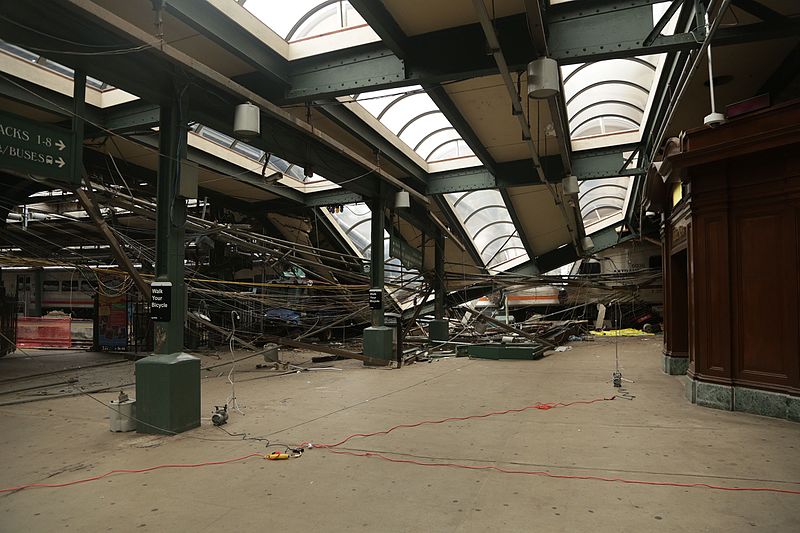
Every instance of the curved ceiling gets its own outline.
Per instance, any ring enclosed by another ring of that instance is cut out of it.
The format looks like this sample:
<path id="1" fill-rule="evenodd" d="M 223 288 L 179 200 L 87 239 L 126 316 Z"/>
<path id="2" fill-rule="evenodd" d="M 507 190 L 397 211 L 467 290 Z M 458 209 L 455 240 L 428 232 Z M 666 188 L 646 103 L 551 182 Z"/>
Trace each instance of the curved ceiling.
<path id="1" fill-rule="evenodd" d="M 500 192 L 496 190 L 479 190 L 463 193 L 449 193 L 445 196 L 479 253 L 483 262 L 488 270 L 503 271 L 529 259 L 517 230 Z"/>
<path id="2" fill-rule="evenodd" d="M 361 15 L 345 0 L 295 0 L 280 2 L 273 0 L 236 0 L 288 43 L 294 42 L 318 36 L 366 26 L 367 24 Z"/>
<path id="3" fill-rule="evenodd" d="M 413 86 L 400 89 L 390 89 L 359 94 L 354 96 L 356 102 L 364 108 L 418 155 L 427 162 L 441 161 L 474 155 L 460 135 L 421 86 Z"/>
<path id="4" fill-rule="evenodd" d="M 656 74 L 658 59 L 652 56 L 642 58 L 638 57 L 587 63 L 562 67 L 563 80 L 568 117 L 572 138 L 578 138 L 634 130 L 638 130 L 643 121 L 651 88 Z"/>

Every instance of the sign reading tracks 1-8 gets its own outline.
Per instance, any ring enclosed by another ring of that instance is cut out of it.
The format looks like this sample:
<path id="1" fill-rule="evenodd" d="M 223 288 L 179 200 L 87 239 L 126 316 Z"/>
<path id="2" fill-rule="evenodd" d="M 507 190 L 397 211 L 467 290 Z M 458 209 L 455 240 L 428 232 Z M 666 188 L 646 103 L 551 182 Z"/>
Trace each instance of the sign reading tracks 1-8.
<path id="1" fill-rule="evenodd" d="M 0 113 L 0 168 L 41 176 L 69 180 L 73 178 L 74 139 L 72 131 L 39 123 L 9 113 Z"/>

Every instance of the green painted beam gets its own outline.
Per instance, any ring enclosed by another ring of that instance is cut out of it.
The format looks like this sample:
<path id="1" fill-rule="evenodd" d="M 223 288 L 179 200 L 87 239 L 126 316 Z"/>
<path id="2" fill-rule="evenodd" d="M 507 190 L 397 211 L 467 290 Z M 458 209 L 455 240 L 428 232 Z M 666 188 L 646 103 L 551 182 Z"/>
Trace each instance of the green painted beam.
<path id="1" fill-rule="evenodd" d="M 497 181 L 494 175 L 487 170 L 486 167 L 481 166 L 464 169 L 434 173 L 430 174 L 428 179 L 427 194 L 430 195 L 488 189 L 492 189 L 497 187 Z"/>
<path id="2" fill-rule="evenodd" d="M 496 64 L 486 53 L 483 32 L 477 23 L 409 37 L 404 41 L 404 55 L 401 61 L 386 44 L 378 42 L 292 61 L 290 65 L 290 87 L 281 103 L 293 103 L 388 88 L 420 84 L 426 86 L 454 80 L 498 74 Z M 622 3 L 618 0 L 603 0 L 599 2 L 564 3 L 549 8 L 544 15 L 549 32 L 548 45 L 551 56 L 564 65 L 700 48 L 701 35 L 698 31 L 657 37 L 647 46 L 643 44 L 653 27 L 651 6 L 656 0 L 633 0 Z M 538 55 L 528 32 L 525 13 L 497 19 L 496 24 L 504 54 L 512 72 L 524 70 L 528 62 Z M 717 46 L 793 36 L 800 32 L 800 18 L 794 17 L 779 21 L 763 22 L 719 29 L 712 43 Z"/>
<path id="3" fill-rule="evenodd" d="M 329 190 L 311 193 L 303 195 L 302 201 L 305 206 L 310 208 L 353 203 L 364 202 L 364 197 L 353 192 L 342 189 Z"/>
<path id="4" fill-rule="evenodd" d="M 520 220 L 513 202 L 506 188 L 501 188 L 500 191 L 502 198 L 507 208 L 509 215 L 516 230 L 517 234 L 521 241 L 529 260 L 534 258 L 534 253 L 531 246 L 531 242 L 526 234 L 525 227 Z"/>
<path id="5" fill-rule="evenodd" d="M 382 2 L 373 0 L 350 0 L 350 4 L 354 7 L 374 31 L 380 36 L 384 44 L 398 57 L 402 59 L 405 55 L 407 37 Z"/>
<path id="6" fill-rule="evenodd" d="M 541 184 L 530 160 L 524 159 L 495 164 L 496 169 L 494 174 L 483 166 L 429 174 L 427 191 L 428 195 L 496 188 L 503 189 Z M 602 179 L 610 177 L 640 175 L 644 169 L 636 168 L 620 171 L 625 161 L 624 154 L 637 148 L 638 144 L 627 144 L 614 147 L 586 151 L 574 152 L 572 156 L 573 171 L 580 180 Z M 552 183 L 559 182 L 563 176 L 563 169 L 560 156 L 547 156 L 541 158 L 542 165 L 546 169 L 548 180 Z"/>
<path id="7" fill-rule="evenodd" d="M 71 118 L 72 98 L 49 89 L 12 76 L 4 72 L 0 76 L 0 96 L 42 111 L 46 111 L 58 115 L 63 116 L 65 121 Z M 87 120 L 94 123 L 102 123 L 102 116 L 99 108 L 87 104 L 85 112 Z"/>
<path id="8" fill-rule="evenodd" d="M 346 130 L 373 149 L 379 151 L 382 157 L 421 182 L 426 181 L 426 174 L 421 167 L 398 148 L 369 125 L 362 120 L 346 107 L 334 101 L 329 100 L 326 105 L 319 106 L 318 110 Z"/>
<path id="9" fill-rule="evenodd" d="M 282 104 L 336 96 L 349 95 L 367 90 L 375 90 L 411 84 L 407 81 L 404 62 L 381 43 L 337 51 L 292 61 L 290 73 L 290 85 Z"/>
<path id="10" fill-rule="evenodd" d="M 184 264 L 185 250 L 186 201 L 174 194 L 174 185 L 180 178 L 180 165 L 173 162 L 177 154 L 179 160 L 185 159 L 187 130 L 180 117 L 186 110 L 185 102 L 181 104 L 176 101 L 173 106 L 162 106 L 161 113 L 159 140 L 159 162 L 157 186 L 157 220 L 155 258 L 155 281 L 171 283 L 171 301 L 169 321 L 154 321 L 154 353 L 159 354 L 174 354 L 184 351 L 184 324 L 186 320 L 185 281 L 185 268 Z"/>
<path id="11" fill-rule="evenodd" d="M 638 148 L 638 144 L 627 144 L 607 148 L 577 152 L 573 152 L 572 162 L 573 168 L 573 174 L 577 176 L 579 180 L 587 180 L 621 176 L 629 176 L 642 174 L 644 170 L 640 168 L 631 168 L 623 170 L 628 152 L 632 152 Z"/>
<path id="12" fill-rule="evenodd" d="M 153 127 L 159 125 L 160 107 L 156 105 L 140 101 L 135 101 L 110 108 L 103 111 L 103 117 L 102 126 L 106 129 L 118 133 L 141 132 L 149 130 Z"/>
<path id="13" fill-rule="evenodd" d="M 167 11 L 185 23 L 212 40 L 220 46 L 243 60 L 264 76 L 269 83 L 279 86 L 287 87 L 289 83 L 289 61 L 273 50 L 258 38 L 243 28 L 239 24 L 216 8 L 211 2 L 192 0 L 166 0 L 165 5 Z"/>

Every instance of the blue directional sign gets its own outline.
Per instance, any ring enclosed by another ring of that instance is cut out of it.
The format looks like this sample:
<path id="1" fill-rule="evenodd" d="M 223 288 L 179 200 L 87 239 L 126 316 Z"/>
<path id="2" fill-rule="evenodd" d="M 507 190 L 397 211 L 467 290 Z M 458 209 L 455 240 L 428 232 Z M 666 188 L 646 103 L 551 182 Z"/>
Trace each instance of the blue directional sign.
<path id="1" fill-rule="evenodd" d="M 75 138 L 71 130 L 40 123 L 12 114 L 0 112 L 0 168 L 41 176 L 71 181 L 73 178 Z"/>

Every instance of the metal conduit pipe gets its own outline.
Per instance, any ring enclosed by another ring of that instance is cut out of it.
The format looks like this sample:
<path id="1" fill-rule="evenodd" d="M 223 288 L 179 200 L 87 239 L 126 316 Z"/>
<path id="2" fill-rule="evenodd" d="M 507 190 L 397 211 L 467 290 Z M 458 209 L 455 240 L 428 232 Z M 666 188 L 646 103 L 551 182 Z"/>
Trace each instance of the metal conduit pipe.
<path id="1" fill-rule="evenodd" d="M 731 0 L 721 0 L 716 16 L 713 21 L 707 28 L 707 32 L 704 40 L 699 50 L 695 52 L 691 65 L 687 64 L 682 72 L 678 82 L 678 91 L 671 102 L 664 120 L 660 127 L 655 141 L 652 146 L 649 156 L 651 162 L 654 158 L 656 153 L 661 145 L 668 126 L 674 116 L 676 110 L 678 105 L 682 99 L 694 73 L 699 68 L 700 62 L 705 55 L 708 48 L 715 33 L 721 24 L 723 15 L 730 5 Z M 711 13 L 716 7 L 717 2 L 712 1 L 705 13 Z"/>
<path id="2" fill-rule="evenodd" d="M 557 191 L 547 180 L 544 173 L 536 146 L 533 141 L 531 131 L 522 107 L 521 97 L 513 80 L 503 53 L 495 30 L 483 0 L 473 0 L 474 7 L 488 44 L 512 102 L 513 113 L 517 118 L 539 179 L 548 189 L 552 196 L 554 201 L 559 206 L 573 244 L 579 255 L 581 251 L 576 234 L 576 229 L 572 227 L 564 204 Z M 580 219 L 576 216 L 578 223 Z"/>

